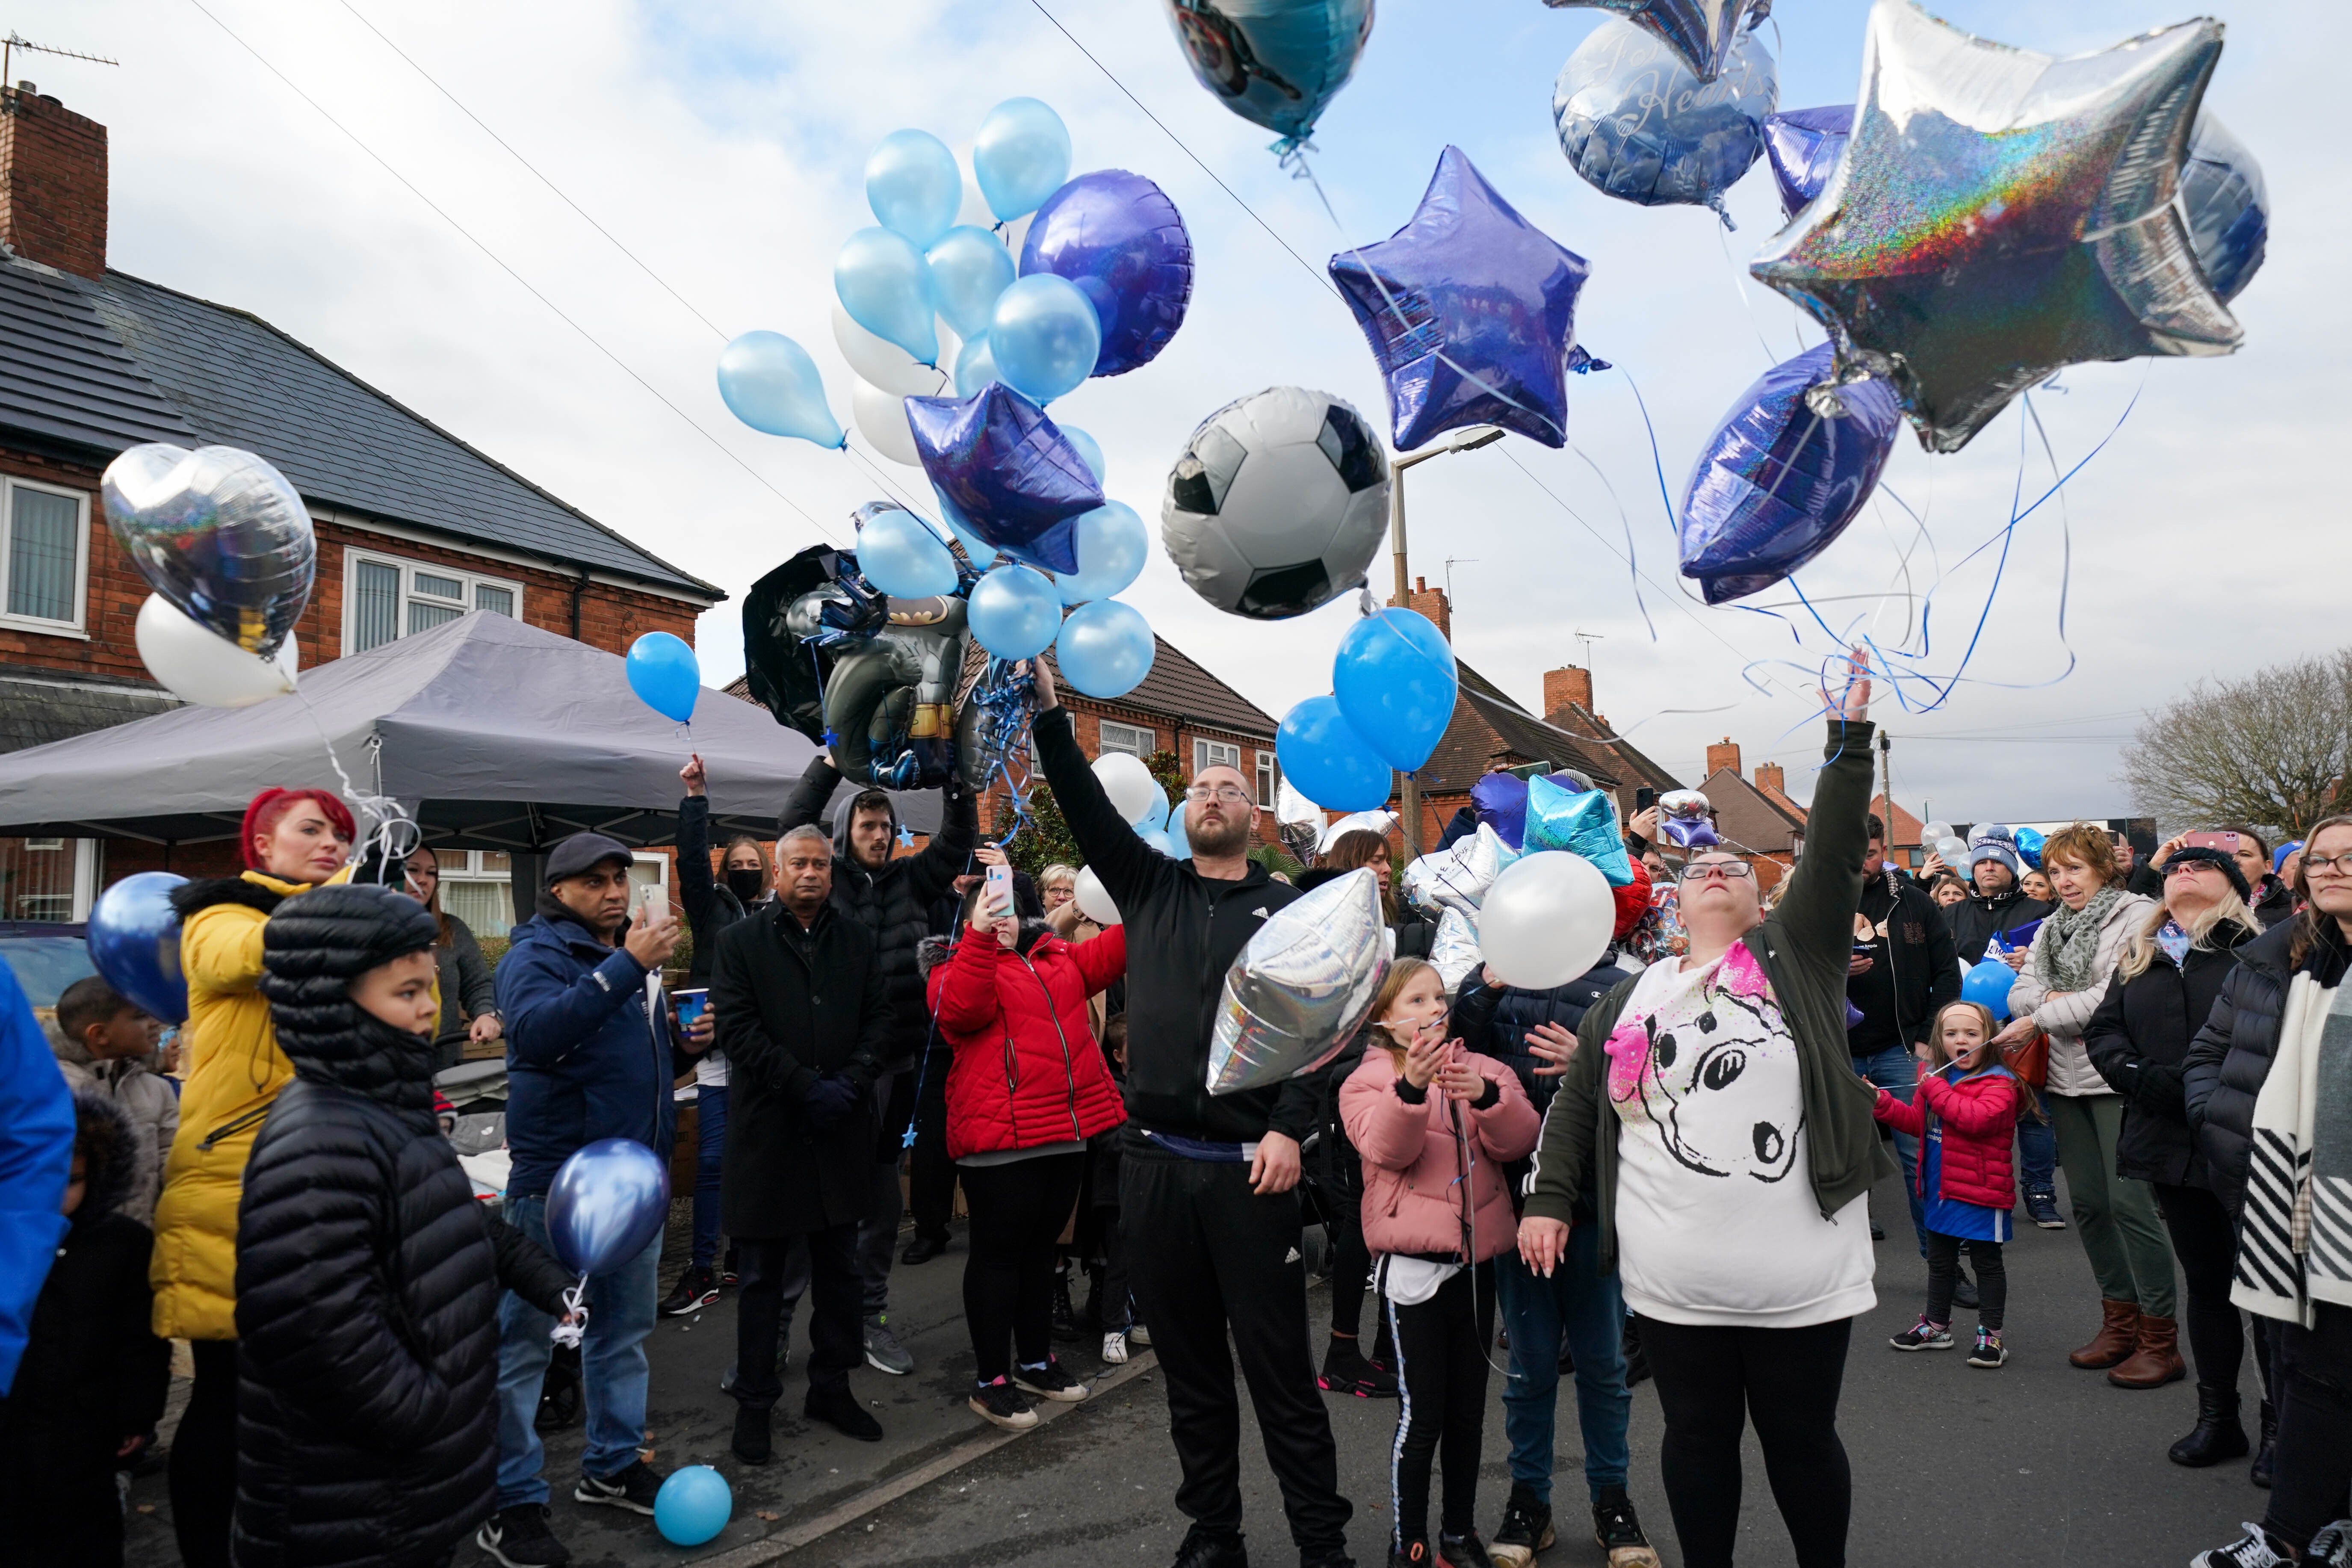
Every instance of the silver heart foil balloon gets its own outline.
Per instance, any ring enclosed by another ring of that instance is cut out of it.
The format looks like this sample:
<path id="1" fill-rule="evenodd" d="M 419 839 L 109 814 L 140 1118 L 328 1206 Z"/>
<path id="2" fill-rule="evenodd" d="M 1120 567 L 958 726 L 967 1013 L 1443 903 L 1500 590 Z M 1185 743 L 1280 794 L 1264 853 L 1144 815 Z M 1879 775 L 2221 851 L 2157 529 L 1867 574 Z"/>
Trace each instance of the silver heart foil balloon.
<path id="1" fill-rule="evenodd" d="M 188 449 L 158 442 L 127 448 L 108 466 L 101 483 L 103 504 L 110 529 L 154 590 L 192 619 L 264 660 L 273 658 L 306 607 L 314 580 L 316 546 L 311 520 L 294 489 L 272 465 L 255 454 L 222 445 Z"/>
<path id="2" fill-rule="evenodd" d="M 1403 895 L 1412 905 L 1433 916 L 1449 910 L 1474 914 L 1503 866 L 1515 857 L 1491 826 L 1482 823 L 1473 836 L 1458 840 L 1452 847 L 1420 857 L 1406 867 L 1402 882 Z"/>
<path id="3" fill-rule="evenodd" d="M 1370 869 L 1360 868 L 1317 888 L 1269 917 L 1248 942 L 1226 975 L 1209 1056 L 1206 1085 L 1212 1094 L 1224 1094 L 1284 1081 L 1322 1067 L 1338 1056 L 1362 1026 L 1390 964 L 1377 880 Z"/>
<path id="4" fill-rule="evenodd" d="M 1661 815 L 1660 827 L 1668 839 L 1685 850 L 1710 847 L 1722 843 L 1712 824 L 1710 801 L 1696 790 L 1681 790 L 1662 795 L 1657 803 Z"/>

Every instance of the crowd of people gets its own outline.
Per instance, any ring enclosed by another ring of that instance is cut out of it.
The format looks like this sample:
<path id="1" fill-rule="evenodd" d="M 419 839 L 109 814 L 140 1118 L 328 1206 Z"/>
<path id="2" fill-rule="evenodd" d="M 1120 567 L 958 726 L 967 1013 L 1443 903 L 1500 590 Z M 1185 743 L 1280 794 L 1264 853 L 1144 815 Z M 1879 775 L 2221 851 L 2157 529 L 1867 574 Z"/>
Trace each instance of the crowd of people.
<path id="1" fill-rule="evenodd" d="M 1024 877 L 980 836 L 971 793 L 950 782 L 928 844 L 913 848 L 888 793 L 850 789 L 821 757 L 789 795 L 774 842 L 713 843 L 701 761 L 687 763 L 676 842 L 683 914 L 635 900 L 628 846 L 583 831 L 551 847 L 534 903 L 497 964 L 441 902 L 434 855 L 355 880 L 352 814 L 326 791 L 267 789 L 245 814 L 241 876 L 189 881 L 173 894 L 190 1003 L 173 1076 L 158 1070 L 158 1022 L 96 978 L 61 994 L 51 1042 L 0 969 L 0 1532 L 13 1563 L 120 1563 L 122 1472 L 154 1462 L 174 1339 L 190 1342 L 193 1384 L 167 1452 L 172 1526 L 188 1567 L 446 1563 L 469 1539 L 506 1568 L 563 1564 L 540 1429 L 557 1379 L 572 1379 L 584 1427 L 574 1500 L 649 1516 L 665 1477 L 643 1455 L 653 1324 L 734 1298 L 733 1458 L 771 1463 L 794 1315 L 808 1298 L 803 1418 L 869 1442 L 884 1434 L 851 1374 L 915 1369 L 890 1321 L 892 1271 L 941 1257 L 961 1193 L 972 1416 L 1013 1432 L 1091 1390 L 1055 1348 L 1084 1335 L 1114 1365 L 1147 1344 L 1158 1354 L 1188 1529 L 1176 1568 L 1244 1568 L 1240 1401 L 1245 1388 L 1301 1568 L 1339 1568 L 1353 1512 L 1323 1394 L 1398 1402 L 1386 1499 L 1391 1567 L 1521 1568 L 1559 1540 L 1552 1460 L 1561 1384 L 1573 1386 L 1592 1536 L 1613 1568 L 1660 1563 L 1629 1495 L 1632 1387 L 1651 1381 L 1665 1424 L 1656 1459 L 1684 1564 L 1732 1563 L 1750 1426 L 1798 1563 L 1843 1563 L 1853 1496 L 1836 1418 L 1855 1318 L 1876 1304 L 1873 1184 L 1901 1175 L 1925 1304 L 1891 1348 L 2010 1362 L 2003 1247 L 2020 1222 L 2077 1235 L 2099 1292 L 2071 1363 L 2130 1390 L 2196 1377 L 2197 1420 L 2167 1456 L 2183 1467 L 2246 1459 L 2266 1516 L 2196 1568 L 2352 1563 L 2352 1005 L 2337 1000 L 2352 948 L 2352 818 L 2330 817 L 2277 852 L 2244 825 L 2183 834 L 2142 860 L 2116 833 L 2076 823 L 2026 857 L 2007 828 L 1979 826 L 1962 865 L 1898 866 L 1871 811 L 1870 684 L 1858 658 L 1831 708 L 1803 858 L 1783 868 L 1723 847 L 1678 851 L 1637 811 L 1608 949 L 1587 974 L 1535 991 L 1475 964 L 1453 985 L 1431 959 L 1435 924 L 1398 900 L 1387 838 L 1349 832 L 1293 879 L 1253 858 L 1253 781 L 1215 763 L 1184 790 L 1185 860 L 1146 845 L 1103 791 L 1045 669 L 1036 671 L 1035 757 L 1117 925 L 1087 918 L 1068 865 Z M 1319 882 L 1366 868 L 1378 881 L 1392 955 L 1362 1030 L 1328 1067 L 1273 1086 L 1213 1096 L 1205 1075 L 1224 975 L 1267 918 Z M 551 1254 L 547 1200 L 564 1161 L 604 1138 L 671 1152 L 682 1097 L 696 1106 L 689 1237 L 663 1290 L 663 1237 L 579 1285 Z M 504 1053 L 509 1178 L 497 1208 L 478 1203 L 437 1113 L 434 1075 L 466 1054 Z M 1482 1435 L 1499 1381 L 1510 1484 L 1482 1532 Z M 1328 1336 L 1317 1352 L 1302 1235 L 1319 1223 L 1332 1264 Z M 1998 1010 L 1963 975 L 1990 961 L 2011 970 Z M 2250 1431 L 2237 1392 L 2249 1349 L 2264 1396 Z"/>

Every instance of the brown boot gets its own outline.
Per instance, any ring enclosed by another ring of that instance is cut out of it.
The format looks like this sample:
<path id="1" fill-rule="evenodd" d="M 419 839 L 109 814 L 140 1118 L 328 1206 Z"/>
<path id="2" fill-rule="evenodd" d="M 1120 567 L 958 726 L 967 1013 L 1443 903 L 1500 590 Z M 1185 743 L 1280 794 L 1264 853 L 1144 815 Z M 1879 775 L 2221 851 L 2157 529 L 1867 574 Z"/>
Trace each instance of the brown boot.
<path id="1" fill-rule="evenodd" d="M 2136 1303 L 2102 1300 L 2102 1326 L 2089 1343 L 2069 1354 L 2069 1362 L 2077 1368 L 2096 1369 L 2114 1367 L 2134 1352 L 2137 1342 L 2139 1314 Z"/>
<path id="2" fill-rule="evenodd" d="M 2120 1388 L 2156 1388 L 2185 1377 L 2187 1369 L 2178 1349 L 2177 1324 L 2173 1319 L 2145 1316 L 2139 1318 L 2135 1353 L 2107 1373 L 2108 1381 Z"/>

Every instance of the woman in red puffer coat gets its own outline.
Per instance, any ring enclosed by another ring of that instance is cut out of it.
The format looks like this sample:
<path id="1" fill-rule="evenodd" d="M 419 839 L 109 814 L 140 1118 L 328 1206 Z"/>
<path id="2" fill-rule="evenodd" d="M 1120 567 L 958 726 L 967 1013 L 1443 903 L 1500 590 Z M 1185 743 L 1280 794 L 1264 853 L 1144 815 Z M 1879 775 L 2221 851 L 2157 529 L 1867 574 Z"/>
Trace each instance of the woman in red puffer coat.
<path id="1" fill-rule="evenodd" d="M 970 1407 L 990 1423 L 1015 1431 L 1034 1426 L 1038 1417 L 1024 1393 L 1060 1402 L 1083 1401 L 1089 1390 L 1062 1369 L 1049 1349 L 1056 1239 L 1073 1211 L 1087 1163 L 1087 1139 L 1121 1124 L 1125 1109 L 1089 1024 L 1087 1001 L 1125 973 L 1124 928 L 1074 944 L 1050 932 L 1042 921 L 1015 921 L 1009 909 L 986 907 L 984 879 L 965 897 L 963 937 L 950 946 L 929 941 L 919 953 L 940 1035 L 953 1052 L 947 1087 L 947 1142 L 965 1194 L 971 1227 L 963 1294 L 979 1369 Z M 975 854 L 986 865 L 1003 864 L 1002 850 L 983 846 Z"/>

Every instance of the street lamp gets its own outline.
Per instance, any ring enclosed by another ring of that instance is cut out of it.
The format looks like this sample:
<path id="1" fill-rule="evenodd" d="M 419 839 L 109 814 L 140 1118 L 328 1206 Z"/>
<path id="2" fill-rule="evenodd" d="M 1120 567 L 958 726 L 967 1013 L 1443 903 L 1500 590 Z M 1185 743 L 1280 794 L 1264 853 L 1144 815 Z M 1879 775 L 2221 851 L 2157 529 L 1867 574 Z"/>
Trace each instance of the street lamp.
<path id="1" fill-rule="evenodd" d="M 1406 520 L 1404 502 L 1404 471 L 1412 466 L 1447 454 L 1475 450 L 1500 440 L 1506 432 L 1498 426 L 1482 426 L 1458 432 L 1447 442 L 1391 458 L 1391 512 L 1395 603 L 1401 607 L 1410 607 Z M 1412 773 L 1400 775 L 1400 816 L 1403 842 L 1408 860 L 1420 856 L 1418 784 Z"/>

